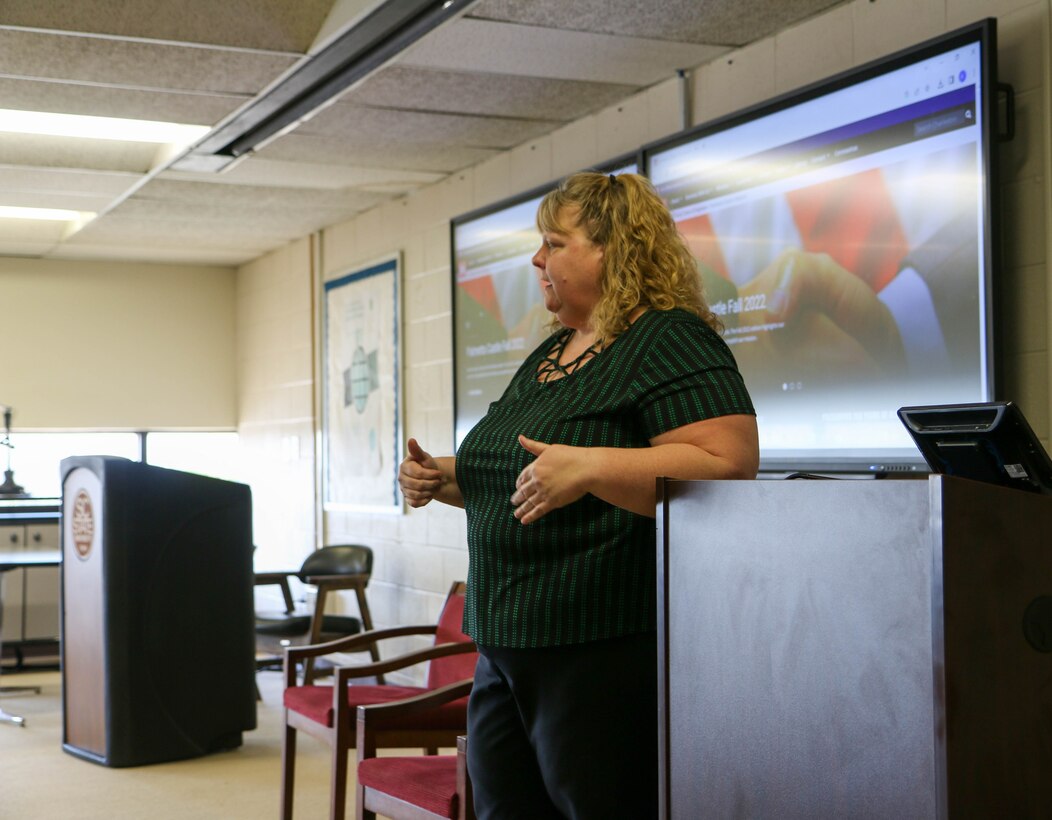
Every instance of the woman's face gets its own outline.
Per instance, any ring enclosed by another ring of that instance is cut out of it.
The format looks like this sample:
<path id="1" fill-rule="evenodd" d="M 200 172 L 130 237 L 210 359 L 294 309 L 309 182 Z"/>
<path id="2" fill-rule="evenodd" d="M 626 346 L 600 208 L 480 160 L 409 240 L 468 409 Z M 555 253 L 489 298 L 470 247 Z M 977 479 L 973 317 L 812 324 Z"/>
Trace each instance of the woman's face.
<path id="1" fill-rule="evenodd" d="M 603 248 L 593 243 L 578 224 L 578 209 L 569 205 L 559 212 L 559 224 L 566 226 L 566 232 L 550 231 L 542 233 L 542 245 L 531 261 L 537 269 L 546 309 L 555 315 L 564 326 L 582 330 L 589 328 L 591 314 L 601 295 L 600 283 Z"/>

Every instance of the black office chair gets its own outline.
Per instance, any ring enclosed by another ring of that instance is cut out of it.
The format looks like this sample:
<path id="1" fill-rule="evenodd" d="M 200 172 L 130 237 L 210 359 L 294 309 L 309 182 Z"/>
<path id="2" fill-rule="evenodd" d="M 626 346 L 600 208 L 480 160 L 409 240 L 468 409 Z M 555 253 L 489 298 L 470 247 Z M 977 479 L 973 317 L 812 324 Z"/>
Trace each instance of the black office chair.
<path id="1" fill-rule="evenodd" d="M 256 612 L 257 668 L 281 668 L 284 650 L 287 646 L 312 645 L 359 633 L 363 629 L 372 630 L 372 623 L 365 592 L 372 572 L 373 554 L 370 547 L 359 545 L 334 545 L 320 548 L 307 557 L 298 571 L 255 573 L 255 585 L 279 585 L 285 602 L 285 612 Z M 330 592 L 352 589 L 355 593 L 361 617 L 324 614 L 326 599 Z M 292 598 L 289 577 L 296 577 L 302 582 L 316 587 L 317 593 L 313 609 L 298 607 Z M 310 685 L 314 676 L 314 657 L 306 660 L 304 666 L 304 685 Z M 373 661 L 379 661 L 379 653 L 374 643 L 368 648 Z"/>

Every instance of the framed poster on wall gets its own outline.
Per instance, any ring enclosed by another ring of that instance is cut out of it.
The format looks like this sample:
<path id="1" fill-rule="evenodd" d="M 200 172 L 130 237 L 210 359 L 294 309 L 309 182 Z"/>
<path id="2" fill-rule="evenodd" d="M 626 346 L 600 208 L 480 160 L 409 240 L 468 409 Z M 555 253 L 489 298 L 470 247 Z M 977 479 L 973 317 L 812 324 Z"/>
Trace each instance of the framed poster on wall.
<path id="1" fill-rule="evenodd" d="M 322 452 L 323 502 L 325 510 L 402 512 L 402 502 L 397 480 L 402 434 L 399 263 L 397 255 L 359 269 L 355 269 L 324 283 L 322 346 Z"/>

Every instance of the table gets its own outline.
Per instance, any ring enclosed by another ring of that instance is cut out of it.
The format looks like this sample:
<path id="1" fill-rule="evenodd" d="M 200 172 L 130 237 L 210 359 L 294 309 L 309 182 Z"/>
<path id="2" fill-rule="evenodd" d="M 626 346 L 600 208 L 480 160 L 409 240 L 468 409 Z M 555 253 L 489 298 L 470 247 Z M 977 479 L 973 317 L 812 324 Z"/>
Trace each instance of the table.
<path id="1" fill-rule="evenodd" d="M 0 575 L 7 571 L 22 568 L 44 566 L 56 566 L 61 564 L 61 552 L 57 550 L 20 550 L 14 551 L 0 552 Z M 26 723 L 22 717 L 8 713 L 0 707 L 0 722 L 23 727 Z M 40 687 L 0 687 L 0 693 L 25 691 L 40 692 Z M 2 607 L 0 607 L 0 617 L 2 617 Z"/>

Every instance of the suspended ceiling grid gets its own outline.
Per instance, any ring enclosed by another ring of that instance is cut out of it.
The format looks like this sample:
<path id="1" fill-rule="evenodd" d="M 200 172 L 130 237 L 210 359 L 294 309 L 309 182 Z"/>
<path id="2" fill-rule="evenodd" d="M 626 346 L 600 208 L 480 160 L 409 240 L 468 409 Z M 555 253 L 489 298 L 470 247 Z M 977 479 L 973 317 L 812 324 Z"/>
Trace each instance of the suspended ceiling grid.
<path id="1" fill-rule="evenodd" d="M 819 12 L 842 0 L 670 0 L 649 4 L 621 0 L 460 0 L 465 10 L 342 95 L 332 105 L 223 172 L 178 171 L 180 158 L 153 145 L 107 140 L 0 134 L 0 204 L 97 212 L 99 216 L 75 233 L 63 224 L 0 220 L 0 255 L 236 265 L 542 135 L 672 76 L 678 68 L 699 64 Z M 0 0 L 0 108 L 84 114 L 217 126 L 257 98 L 381 2 L 377 0 L 89 0 Z"/>

